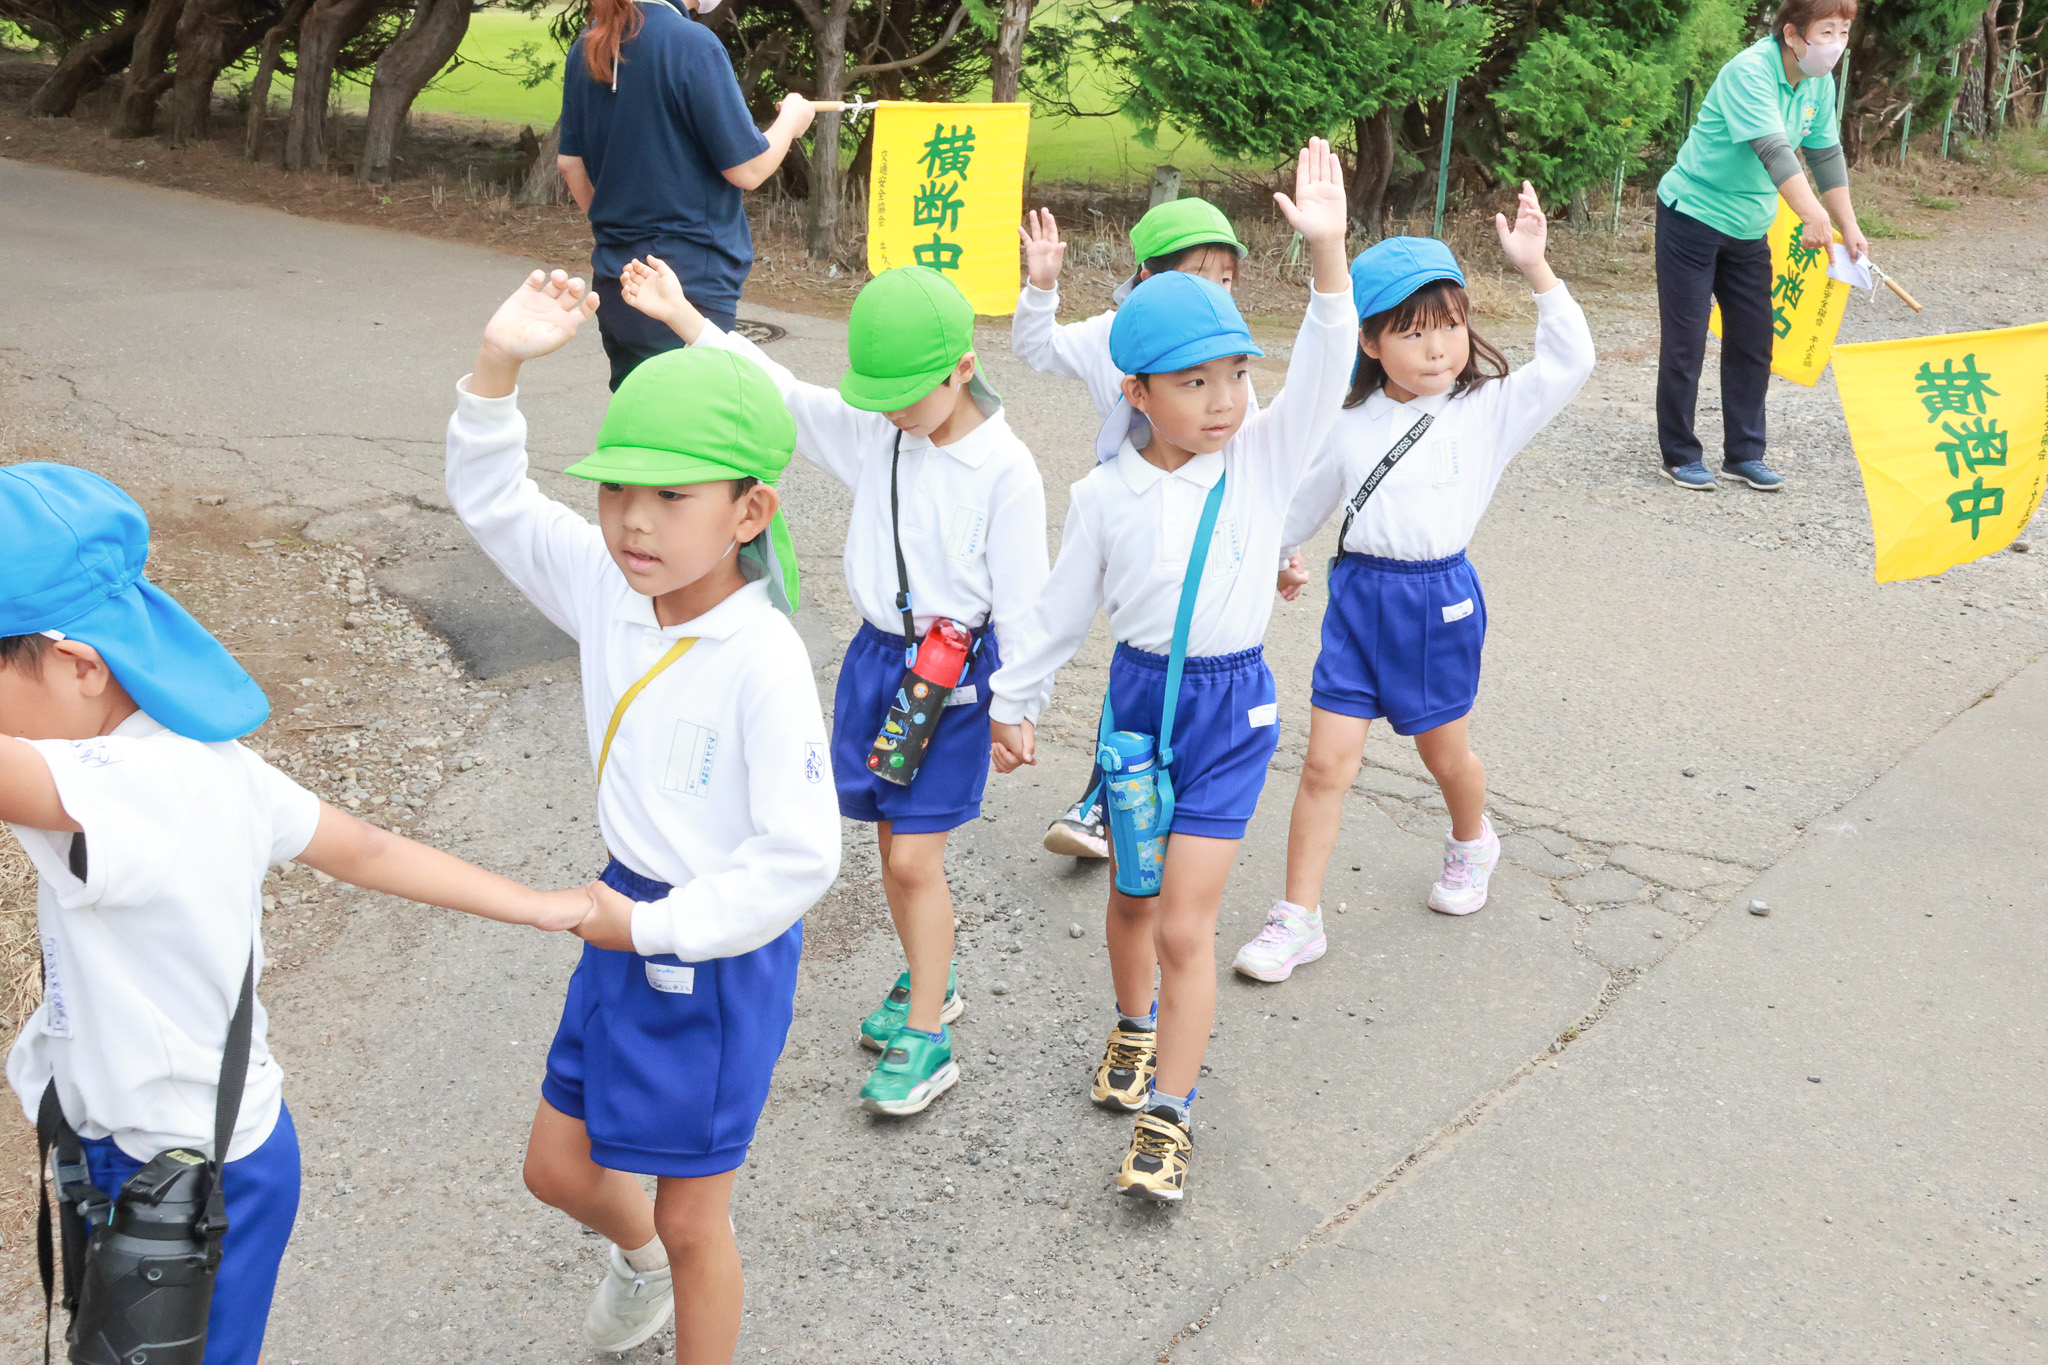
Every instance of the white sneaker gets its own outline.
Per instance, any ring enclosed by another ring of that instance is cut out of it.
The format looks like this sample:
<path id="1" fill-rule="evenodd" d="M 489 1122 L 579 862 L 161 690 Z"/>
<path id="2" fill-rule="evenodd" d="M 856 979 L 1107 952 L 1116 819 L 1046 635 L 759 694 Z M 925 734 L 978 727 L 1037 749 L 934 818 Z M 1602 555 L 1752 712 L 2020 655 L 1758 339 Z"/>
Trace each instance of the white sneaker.
<path id="1" fill-rule="evenodd" d="M 621 1248 L 611 1245 L 608 1270 L 587 1310 L 585 1326 L 586 1340 L 596 1351 L 623 1352 L 645 1343 L 670 1321 L 674 1308 L 670 1268 L 647 1272 L 636 1271 L 628 1264 Z"/>
<path id="2" fill-rule="evenodd" d="M 1432 910 L 1449 915 L 1466 915 L 1481 909 L 1487 901 L 1489 879 L 1500 858 L 1500 842 L 1490 823 L 1483 818 L 1484 835 L 1477 852 L 1465 852 L 1448 834 L 1442 871 L 1428 898 L 1428 905 Z"/>
<path id="3" fill-rule="evenodd" d="M 1325 954 L 1327 946 L 1320 909 L 1304 914 L 1299 907 L 1283 900 L 1275 903 L 1261 932 L 1239 950 L 1233 963 L 1234 969 L 1241 974 L 1263 981 L 1277 982 L 1286 980 L 1296 966 L 1315 961 Z"/>

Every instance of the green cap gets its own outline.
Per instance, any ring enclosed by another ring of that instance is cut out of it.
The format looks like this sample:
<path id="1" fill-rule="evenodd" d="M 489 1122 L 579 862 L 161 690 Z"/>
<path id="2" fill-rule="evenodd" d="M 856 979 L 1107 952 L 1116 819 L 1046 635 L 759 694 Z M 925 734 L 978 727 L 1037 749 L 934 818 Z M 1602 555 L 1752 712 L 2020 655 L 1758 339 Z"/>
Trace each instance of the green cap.
<path id="1" fill-rule="evenodd" d="M 1133 227 L 1130 238 L 1135 260 L 1139 264 L 1191 247 L 1203 245 L 1229 246 L 1241 260 L 1247 250 L 1236 237 L 1228 219 L 1219 209 L 1198 197 L 1170 201 L 1156 206 L 1144 214 Z"/>
<path id="2" fill-rule="evenodd" d="M 903 266 L 883 272 L 863 287 L 851 308 L 848 323 L 849 368 L 840 381 L 839 393 L 849 405 L 868 412 L 891 412 L 908 406 L 934 390 L 973 347 L 974 310 L 959 289 L 940 272 L 923 266 Z"/>
<path id="3" fill-rule="evenodd" d="M 789 461 L 795 448 L 795 424 L 776 386 L 756 363 L 739 354 L 709 346 L 661 352 L 636 366 L 614 393 L 592 454 L 563 472 L 594 481 L 661 487 L 752 477 L 772 487 Z M 741 561 L 768 584 L 771 599 L 786 613 L 796 608 L 799 592 L 797 563 L 785 519 L 779 510 L 767 530 L 741 550 Z"/>

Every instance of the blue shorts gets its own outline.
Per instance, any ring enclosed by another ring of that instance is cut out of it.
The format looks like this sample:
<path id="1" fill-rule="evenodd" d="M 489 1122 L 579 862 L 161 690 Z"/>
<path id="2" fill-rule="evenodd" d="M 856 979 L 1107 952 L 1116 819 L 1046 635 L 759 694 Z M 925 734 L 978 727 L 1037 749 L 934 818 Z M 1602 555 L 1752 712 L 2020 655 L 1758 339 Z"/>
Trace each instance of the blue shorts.
<path id="1" fill-rule="evenodd" d="M 747 954 L 686 964 L 669 954 L 648 957 L 586 945 L 569 985 L 561 1021 L 547 1056 L 541 1095 L 551 1107 L 585 1124 L 594 1163 L 611 1169 L 670 1177 L 702 1177 L 734 1170 L 745 1158 L 791 1025 L 802 934 L 801 921 L 772 942 Z M 667 896 L 670 886 L 638 875 L 614 859 L 604 871 L 603 882 L 632 900 L 646 902 Z"/>
<path id="2" fill-rule="evenodd" d="M 211 1299 L 204 1365 L 256 1365 L 260 1355 L 281 1261 L 295 1222 L 300 1199 L 300 1149 L 290 1112 L 282 1105 L 271 1135 L 253 1152 L 225 1164 L 223 1178 L 228 1224 Z M 120 1149 L 111 1138 L 81 1140 L 93 1184 L 111 1199 L 118 1197 L 121 1186 L 145 1165 Z"/>
<path id="3" fill-rule="evenodd" d="M 1387 718 L 1397 735 L 1421 734 L 1467 715 L 1476 702 L 1487 613 L 1478 577 L 1462 551 L 1445 559 L 1408 561 L 1345 553 L 1330 576 L 1330 596 L 1322 627 L 1321 648 L 1312 675 L 1312 703 L 1323 710 L 1365 719 Z"/>
<path id="4" fill-rule="evenodd" d="M 1172 776 L 1176 807 L 1170 832 L 1220 839 L 1241 839 L 1255 810 L 1279 737 L 1275 683 L 1259 646 L 1234 654 L 1185 658 L 1174 723 Z M 1118 643 L 1112 660 L 1109 684 L 1114 729 L 1156 735 L 1161 723 L 1168 658 Z"/>
<path id="5" fill-rule="evenodd" d="M 847 649 L 836 686 L 832 739 L 832 763 L 841 814 L 848 819 L 870 823 L 890 821 L 894 833 L 911 834 L 950 831 L 978 817 L 990 767 L 989 680 L 1001 664 L 994 631 L 984 631 L 978 656 L 971 659 L 939 723 L 910 786 L 899 786 L 875 776 L 865 763 L 906 672 L 903 638 L 863 623 Z"/>

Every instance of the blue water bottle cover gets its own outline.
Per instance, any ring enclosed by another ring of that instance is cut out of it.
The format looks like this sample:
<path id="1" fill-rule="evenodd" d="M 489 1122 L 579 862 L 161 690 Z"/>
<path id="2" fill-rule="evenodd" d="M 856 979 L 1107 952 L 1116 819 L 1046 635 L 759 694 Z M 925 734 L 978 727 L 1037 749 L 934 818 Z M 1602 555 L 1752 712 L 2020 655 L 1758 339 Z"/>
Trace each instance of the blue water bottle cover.
<path id="1" fill-rule="evenodd" d="M 1171 739 L 1189 632 L 1214 528 L 1219 514 L 1228 473 L 1219 476 L 1205 500 L 1184 578 L 1169 655 L 1160 731 L 1155 748 L 1158 791 L 1161 805 L 1161 829 L 1170 833 L 1175 803 L 1170 769 L 1173 762 Z M 1108 737 L 1115 729 L 1110 695 L 1107 688 L 1101 713 L 1098 752 L 1106 746 Z"/>

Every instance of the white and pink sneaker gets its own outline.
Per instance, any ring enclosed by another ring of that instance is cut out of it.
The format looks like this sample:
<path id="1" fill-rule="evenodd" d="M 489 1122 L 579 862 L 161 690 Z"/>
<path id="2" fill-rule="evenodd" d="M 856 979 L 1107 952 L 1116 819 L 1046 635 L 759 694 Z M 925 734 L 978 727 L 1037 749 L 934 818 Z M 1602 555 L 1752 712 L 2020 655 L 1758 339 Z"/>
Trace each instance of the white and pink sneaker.
<path id="1" fill-rule="evenodd" d="M 1490 877 L 1500 857 L 1500 842 L 1489 820 L 1483 818 L 1483 834 L 1480 840 L 1465 845 L 1447 835 L 1442 871 L 1428 898 L 1429 909 L 1449 915 L 1466 915 L 1481 909 L 1486 903 Z"/>
<path id="2" fill-rule="evenodd" d="M 1315 961 L 1325 954 L 1327 947 L 1320 907 L 1312 912 L 1282 899 L 1270 910 L 1265 926 L 1257 936 L 1240 949 L 1233 963 L 1234 969 L 1241 974 L 1267 983 L 1287 980 L 1296 966 Z"/>

